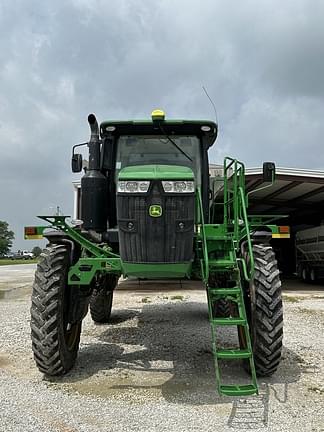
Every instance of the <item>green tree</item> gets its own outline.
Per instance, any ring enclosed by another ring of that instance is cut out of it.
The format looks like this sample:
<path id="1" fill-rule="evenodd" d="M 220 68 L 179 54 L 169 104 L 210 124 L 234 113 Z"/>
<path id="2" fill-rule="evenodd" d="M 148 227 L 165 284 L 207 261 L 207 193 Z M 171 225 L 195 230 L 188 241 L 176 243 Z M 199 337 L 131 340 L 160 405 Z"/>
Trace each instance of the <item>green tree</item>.
<path id="1" fill-rule="evenodd" d="M 39 246 L 35 246 L 32 250 L 32 252 L 35 257 L 39 257 L 42 251 L 42 250 Z"/>
<path id="2" fill-rule="evenodd" d="M 12 241 L 14 240 L 14 232 L 9 230 L 9 226 L 7 222 L 3 221 L 0 221 L 0 256 L 5 254 L 8 253 L 12 245 Z"/>

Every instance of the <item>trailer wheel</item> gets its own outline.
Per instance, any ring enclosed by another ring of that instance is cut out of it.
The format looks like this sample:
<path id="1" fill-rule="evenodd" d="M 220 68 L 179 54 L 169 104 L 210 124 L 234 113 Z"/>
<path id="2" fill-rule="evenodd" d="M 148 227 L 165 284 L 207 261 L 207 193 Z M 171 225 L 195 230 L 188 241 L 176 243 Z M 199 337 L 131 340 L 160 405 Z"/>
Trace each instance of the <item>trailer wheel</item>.
<path id="1" fill-rule="evenodd" d="M 78 352 L 80 337 L 82 320 L 73 324 L 68 324 L 67 317 L 70 287 L 67 283 L 67 278 L 70 262 L 69 260 L 70 256 L 68 248 L 64 245 L 49 244 L 43 251 L 36 271 L 32 294 L 31 317 L 31 330 L 32 348 L 37 366 L 40 371 L 49 376 L 61 375 L 69 371 L 74 365 Z"/>
<path id="2" fill-rule="evenodd" d="M 304 282 L 308 282 L 309 280 L 308 276 L 308 272 L 306 268 L 306 267 L 303 266 L 301 272 L 302 279 Z"/>
<path id="3" fill-rule="evenodd" d="M 113 291 L 116 286 L 118 281 L 118 277 L 114 275 L 107 274 L 105 275 L 99 275 L 95 282 L 95 287 L 91 296 L 90 301 L 90 313 L 92 318 L 94 322 L 101 323 L 108 323 L 110 319 L 112 307 L 113 297 Z"/>
<path id="4" fill-rule="evenodd" d="M 317 278 L 316 271 L 314 268 L 311 268 L 309 274 L 309 279 L 311 283 L 315 284 L 317 282 Z"/>
<path id="5" fill-rule="evenodd" d="M 279 272 L 275 255 L 271 246 L 263 244 L 254 244 L 253 249 L 255 268 L 254 279 L 248 288 L 245 292 L 245 300 L 255 364 L 256 372 L 258 376 L 271 376 L 277 369 L 281 359 L 283 332 L 283 310 L 281 294 L 281 282 L 279 276 Z M 246 347 L 246 343 L 243 330 L 239 327 L 239 337 L 241 346 Z M 248 361 L 245 364 L 248 370 Z"/>

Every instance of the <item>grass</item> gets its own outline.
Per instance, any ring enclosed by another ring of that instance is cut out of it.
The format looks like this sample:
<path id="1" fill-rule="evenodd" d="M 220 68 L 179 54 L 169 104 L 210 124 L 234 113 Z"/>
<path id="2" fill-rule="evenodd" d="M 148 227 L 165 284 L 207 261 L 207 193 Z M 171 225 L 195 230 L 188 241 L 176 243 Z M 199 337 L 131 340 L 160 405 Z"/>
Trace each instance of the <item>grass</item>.
<path id="1" fill-rule="evenodd" d="M 321 394 L 324 394 L 324 389 L 322 388 L 316 387 L 318 386 L 314 386 L 312 387 L 308 387 L 308 390 L 314 392 Z"/>
<path id="2" fill-rule="evenodd" d="M 299 312 L 307 314 L 312 316 L 317 315 L 317 316 L 324 317 L 324 311 L 319 309 L 311 309 L 299 307 L 298 310 Z"/>
<path id="3" fill-rule="evenodd" d="M 10 265 L 27 264 L 36 263 L 39 261 L 36 259 L 30 259 L 26 260 L 22 259 L 14 260 L 16 259 L 0 259 L 0 266 L 6 265 Z"/>
<path id="4" fill-rule="evenodd" d="M 151 298 L 149 297 L 145 297 L 141 299 L 142 303 L 151 303 Z"/>
<path id="5" fill-rule="evenodd" d="M 308 300 L 309 298 L 318 300 L 324 299 L 324 296 L 322 295 L 314 295 L 305 297 L 299 296 L 295 296 L 283 294 L 282 297 L 283 300 L 287 302 L 293 303 L 297 303 L 304 300 Z"/>
<path id="6" fill-rule="evenodd" d="M 182 301 L 184 300 L 184 296 L 182 295 L 173 295 L 175 296 L 171 296 L 171 300 L 178 300 Z"/>

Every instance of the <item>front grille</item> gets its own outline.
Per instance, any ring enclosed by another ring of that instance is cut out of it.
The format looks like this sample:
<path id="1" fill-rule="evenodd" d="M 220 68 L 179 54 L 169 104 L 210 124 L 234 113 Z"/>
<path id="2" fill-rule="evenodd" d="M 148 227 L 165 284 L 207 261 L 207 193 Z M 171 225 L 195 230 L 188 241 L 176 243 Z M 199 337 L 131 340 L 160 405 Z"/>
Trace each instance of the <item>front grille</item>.
<path id="1" fill-rule="evenodd" d="M 119 231 L 120 251 L 121 258 L 124 262 L 139 263 L 176 263 L 187 262 L 192 259 L 193 249 L 194 221 L 194 194 L 165 194 L 160 181 L 155 181 L 146 195 L 117 194 L 117 214 Z M 149 208 L 153 205 L 158 205 L 162 207 L 162 216 L 158 217 L 149 216 Z"/>

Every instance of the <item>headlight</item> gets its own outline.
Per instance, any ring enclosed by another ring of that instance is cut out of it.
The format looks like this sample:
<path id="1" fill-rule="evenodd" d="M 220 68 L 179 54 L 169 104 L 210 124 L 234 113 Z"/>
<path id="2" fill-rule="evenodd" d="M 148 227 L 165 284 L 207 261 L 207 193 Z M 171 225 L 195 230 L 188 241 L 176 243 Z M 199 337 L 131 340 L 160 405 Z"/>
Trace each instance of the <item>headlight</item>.
<path id="1" fill-rule="evenodd" d="M 162 185 L 164 190 L 164 192 L 171 193 L 193 193 L 194 191 L 194 182 L 192 181 L 162 181 Z"/>
<path id="2" fill-rule="evenodd" d="M 118 182 L 118 186 L 117 188 L 118 192 L 127 193 L 147 193 L 150 185 L 150 181 L 135 181 L 131 180 L 133 181 L 120 181 Z"/>

